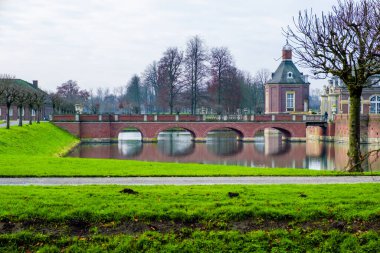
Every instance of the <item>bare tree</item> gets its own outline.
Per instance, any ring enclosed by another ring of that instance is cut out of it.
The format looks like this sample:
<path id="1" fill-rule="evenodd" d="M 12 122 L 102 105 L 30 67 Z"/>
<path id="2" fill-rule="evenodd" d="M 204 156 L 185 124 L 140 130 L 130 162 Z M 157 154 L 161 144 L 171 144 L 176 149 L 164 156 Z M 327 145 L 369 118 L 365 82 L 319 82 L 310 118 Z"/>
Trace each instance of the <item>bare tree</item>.
<path id="1" fill-rule="evenodd" d="M 18 85 L 17 85 L 15 77 L 8 75 L 2 75 L 0 78 L 0 85 L 1 101 L 4 102 L 7 108 L 6 127 L 8 130 L 10 127 L 10 111 L 11 107 L 16 100 L 18 92 Z"/>
<path id="2" fill-rule="evenodd" d="M 142 100 L 146 107 L 148 112 L 152 112 L 157 110 L 157 94 L 159 94 L 158 74 L 158 70 L 157 63 L 154 61 L 153 63 L 149 65 L 143 73 L 142 76 L 143 93 Z"/>
<path id="3" fill-rule="evenodd" d="M 127 88 L 127 92 L 126 97 L 132 112 L 136 114 L 140 113 L 141 107 L 141 87 L 140 78 L 136 75 L 134 75 L 131 79 L 129 83 Z"/>
<path id="4" fill-rule="evenodd" d="M 217 99 L 217 104 L 220 110 L 221 108 L 223 91 L 226 87 L 225 86 L 229 75 L 233 66 L 233 62 L 231 54 L 227 47 L 221 47 L 219 48 L 212 48 L 211 51 L 211 59 L 210 57 L 211 69 L 212 81 L 215 87 L 216 85 Z"/>
<path id="5" fill-rule="evenodd" d="M 298 18 L 294 20 L 295 28 L 288 27 L 285 33 L 291 41 L 294 46 L 295 55 L 299 58 L 303 66 L 311 68 L 317 77 L 325 77 L 329 74 L 339 77 L 346 84 L 350 97 L 349 128 L 349 148 L 348 153 L 349 159 L 347 170 L 352 172 L 357 171 L 362 171 L 360 159 L 360 110 L 362 89 L 374 84 L 370 81 L 371 75 L 380 74 L 380 1 L 376 0 L 362 0 L 358 1 L 350 0 L 338 1 L 338 3 L 329 13 L 323 14 L 319 17 L 311 11 L 300 12 Z"/>
<path id="6" fill-rule="evenodd" d="M 117 107 L 116 111 L 124 113 L 125 112 L 126 104 L 126 99 L 125 92 L 126 88 L 123 86 L 118 87 L 114 88 L 114 94 L 116 98 L 117 102 Z"/>
<path id="7" fill-rule="evenodd" d="M 81 103 L 84 104 L 87 100 L 89 96 L 89 92 L 85 90 L 81 90 L 76 81 L 70 80 L 66 82 L 57 87 L 57 95 L 64 101 L 61 105 L 63 113 L 64 112 L 75 113 L 75 104 Z"/>
<path id="8" fill-rule="evenodd" d="M 19 91 L 16 96 L 15 104 L 17 105 L 19 120 L 18 126 L 22 126 L 23 124 L 23 120 L 25 108 L 26 105 L 28 100 L 28 93 L 32 92 L 30 91 L 32 90 L 25 87 L 21 87 L 20 85 L 18 92 Z"/>
<path id="9" fill-rule="evenodd" d="M 178 94 L 181 91 L 182 85 L 180 78 L 182 71 L 183 52 L 178 50 L 178 48 L 174 47 L 172 48 L 168 48 L 164 53 L 163 57 L 160 59 L 158 69 L 159 78 L 159 82 L 165 86 L 168 92 L 169 97 L 168 102 L 170 114 L 173 114 L 175 101 Z"/>
<path id="10" fill-rule="evenodd" d="M 53 114 L 59 113 L 61 106 L 63 102 L 61 97 L 57 93 L 53 92 L 49 92 L 48 95 L 49 98 L 51 102 L 53 111 Z"/>
<path id="11" fill-rule="evenodd" d="M 187 43 L 187 47 L 184 60 L 185 66 L 185 72 L 186 82 L 190 89 L 191 114 L 195 114 L 196 112 L 199 99 L 200 85 L 201 87 L 203 81 L 207 75 L 207 71 L 208 69 L 206 65 L 206 61 L 208 60 L 208 56 L 203 42 L 198 35 L 193 37 Z"/>
<path id="12" fill-rule="evenodd" d="M 32 115 L 33 117 L 33 112 L 35 112 L 37 100 L 36 92 L 34 91 L 32 91 L 27 93 L 27 98 L 26 103 L 28 107 L 29 111 L 30 118 L 29 119 L 29 125 L 32 125 L 32 120 L 33 122 Z"/>
<path id="13" fill-rule="evenodd" d="M 46 102 L 47 97 L 47 93 L 44 92 L 40 90 L 35 90 L 37 91 L 34 91 L 36 99 L 35 102 L 37 117 L 37 124 L 39 124 L 41 119 L 42 109 Z"/>
<path id="14" fill-rule="evenodd" d="M 269 70 L 267 69 L 261 69 L 256 72 L 256 73 L 254 77 L 254 92 L 253 96 L 255 111 L 255 113 L 261 114 L 264 110 L 265 104 L 265 85 L 269 80 L 271 75 Z"/>

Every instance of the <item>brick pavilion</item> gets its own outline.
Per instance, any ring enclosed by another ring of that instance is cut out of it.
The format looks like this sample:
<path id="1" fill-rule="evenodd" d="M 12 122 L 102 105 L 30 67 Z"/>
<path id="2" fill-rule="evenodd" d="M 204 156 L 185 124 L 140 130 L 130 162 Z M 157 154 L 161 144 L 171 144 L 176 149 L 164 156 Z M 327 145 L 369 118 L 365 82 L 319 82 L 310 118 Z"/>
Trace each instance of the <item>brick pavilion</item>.
<path id="1" fill-rule="evenodd" d="M 265 113 L 268 114 L 291 113 L 297 113 L 308 112 L 309 108 L 309 88 L 310 84 L 307 79 L 307 76 L 300 72 L 292 61 L 292 47 L 287 43 L 282 50 L 282 61 L 276 71 L 272 73 L 272 77 L 265 85 Z"/>

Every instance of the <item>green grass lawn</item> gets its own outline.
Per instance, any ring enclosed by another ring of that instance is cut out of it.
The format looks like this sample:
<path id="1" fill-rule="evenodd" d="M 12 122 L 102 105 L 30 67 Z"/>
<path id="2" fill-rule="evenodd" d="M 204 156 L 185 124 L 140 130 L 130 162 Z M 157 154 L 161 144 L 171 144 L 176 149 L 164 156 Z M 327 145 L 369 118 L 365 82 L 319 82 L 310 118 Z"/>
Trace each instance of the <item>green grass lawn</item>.
<path id="1" fill-rule="evenodd" d="M 119 193 L 126 187 L 120 186 L 67 186 L 45 187 L 27 186 L 29 187 L 6 186 L 0 187 L 0 199 L 1 203 L 0 220 L 23 221 L 33 219 L 39 219 L 47 221 L 64 221 L 68 219 L 78 219 L 90 222 L 105 222 L 137 219 L 147 221 L 156 221 L 163 220 L 189 222 L 199 221 L 206 222 L 211 220 L 223 222 L 250 219 L 262 219 L 300 221 L 308 221 L 317 219 L 333 219 L 351 221 L 356 219 L 365 220 L 380 219 L 380 186 L 376 184 L 354 184 L 350 185 L 282 185 L 260 186 L 140 186 L 129 187 L 138 194 Z M 229 197 L 228 192 L 239 193 L 238 197 Z"/>
<path id="2" fill-rule="evenodd" d="M 68 152 L 72 147 L 78 143 L 78 140 L 66 132 L 49 123 L 42 123 L 40 124 L 26 125 L 22 127 L 14 126 L 9 130 L 0 128 L 0 177 L 20 177 L 27 176 L 32 177 L 61 176 L 177 176 L 300 176 L 353 175 L 348 173 L 331 171 L 316 171 L 304 169 L 295 169 L 281 168 L 277 169 L 269 168 L 254 168 L 238 166 L 211 165 L 191 164 L 167 163 L 103 159 L 65 158 L 60 157 Z M 380 171 L 373 174 L 380 175 Z M 362 175 L 367 175 L 372 173 L 365 173 Z"/>
<path id="3" fill-rule="evenodd" d="M 358 184 L 354 185 L 333 185 L 232 186 L 137 186 L 131 187 L 135 194 L 121 193 L 123 186 L 105 186 L 29 187 L 8 186 L 0 187 L 0 226 L 6 227 L 7 233 L 0 234 L 0 251 L 4 252 L 30 250 L 81 252 L 90 251 L 98 252 L 103 250 L 131 252 L 140 251 L 159 252 L 215 252 L 232 251 L 253 252 L 258 251 L 289 252 L 293 251 L 330 252 L 346 251 L 355 252 L 379 252 L 380 246 L 380 193 L 378 184 Z M 229 196 L 230 192 L 240 194 L 235 197 Z"/>

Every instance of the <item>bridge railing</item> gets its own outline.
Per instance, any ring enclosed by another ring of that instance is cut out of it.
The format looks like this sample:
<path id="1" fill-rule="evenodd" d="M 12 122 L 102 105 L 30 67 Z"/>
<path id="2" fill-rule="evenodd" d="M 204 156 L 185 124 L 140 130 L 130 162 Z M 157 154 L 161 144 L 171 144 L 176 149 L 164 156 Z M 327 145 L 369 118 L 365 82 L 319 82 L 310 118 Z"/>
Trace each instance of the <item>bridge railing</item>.
<path id="1" fill-rule="evenodd" d="M 53 115 L 53 121 L 60 122 L 73 122 L 77 121 L 84 122 L 151 122 L 177 122 L 175 121 L 184 122 L 268 122 L 272 121 L 291 122 L 326 122 L 324 115 L 295 114 L 279 114 L 257 115 L 155 115 L 122 115 L 112 114 L 90 115 L 81 114 L 83 115 Z"/>

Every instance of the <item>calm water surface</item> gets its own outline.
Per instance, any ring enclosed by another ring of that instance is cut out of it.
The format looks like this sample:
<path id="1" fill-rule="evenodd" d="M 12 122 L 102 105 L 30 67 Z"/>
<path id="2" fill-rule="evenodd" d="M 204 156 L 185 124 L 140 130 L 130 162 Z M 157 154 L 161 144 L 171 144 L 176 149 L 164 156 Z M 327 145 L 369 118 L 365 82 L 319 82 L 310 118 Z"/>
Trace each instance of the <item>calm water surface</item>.
<path id="1" fill-rule="evenodd" d="M 300 168 L 319 170 L 343 170 L 347 163 L 347 144 L 343 143 L 327 143 L 317 142 L 295 143 L 283 142 L 281 135 L 269 135 L 257 137 L 255 142 L 245 143 L 236 140 L 236 133 L 227 131 L 218 131 L 209 133 L 206 143 L 194 143 L 189 132 L 164 132 L 160 133 L 157 143 L 141 143 L 141 134 L 134 132 L 127 132 L 120 134 L 118 143 L 112 144 L 81 144 L 68 155 L 72 157 L 126 159 L 148 161 L 176 162 L 181 163 L 222 164 L 229 165 L 238 165 L 252 167 L 277 167 Z M 380 170 L 380 159 L 376 160 L 374 154 L 365 165 L 368 171 L 369 165 L 372 170 Z M 365 145 L 362 150 L 371 150 L 379 146 Z"/>

